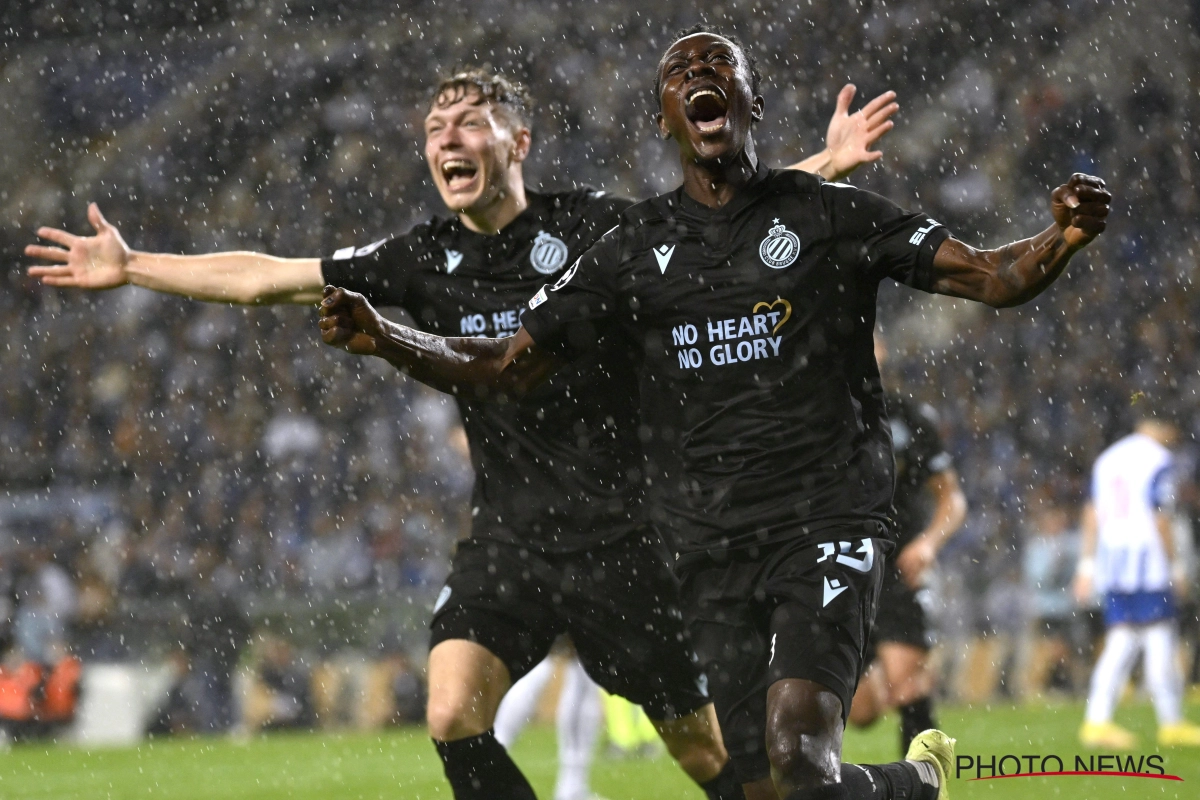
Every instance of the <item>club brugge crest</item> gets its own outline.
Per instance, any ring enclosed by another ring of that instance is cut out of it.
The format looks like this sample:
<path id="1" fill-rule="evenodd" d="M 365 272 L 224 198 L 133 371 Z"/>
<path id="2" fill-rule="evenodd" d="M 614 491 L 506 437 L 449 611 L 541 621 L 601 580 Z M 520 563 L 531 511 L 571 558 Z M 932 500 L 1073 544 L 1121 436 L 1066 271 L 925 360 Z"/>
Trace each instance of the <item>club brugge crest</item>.
<path id="1" fill-rule="evenodd" d="M 786 229 L 777 218 L 773 220 L 775 225 L 769 229 L 767 237 L 761 242 L 759 250 L 760 258 L 766 266 L 775 269 L 781 269 L 790 266 L 798 257 L 801 247 L 800 239 L 796 234 Z"/>
<path id="2" fill-rule="evenodd" d="M 567 259 L 568 253 L 567 247 L 564 242 L 544 231 L 540 231 L 533 244 L 530 257 L 531 263 L 536 271 L 544 275 L 550 275 L 560 270 L 564 265 Z"/>

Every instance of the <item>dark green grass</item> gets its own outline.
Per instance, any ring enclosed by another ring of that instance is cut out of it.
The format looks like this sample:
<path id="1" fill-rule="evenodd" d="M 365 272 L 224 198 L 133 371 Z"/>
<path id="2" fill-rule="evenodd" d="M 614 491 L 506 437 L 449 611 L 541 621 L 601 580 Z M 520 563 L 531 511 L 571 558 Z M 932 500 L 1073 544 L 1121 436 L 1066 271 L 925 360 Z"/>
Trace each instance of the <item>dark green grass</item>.
<path id="1" fill-rule="evenodd" d="M 42 798 L 91 800 L 101 798 L 256 799 L 401 798 L 405 800 L 448 800 L 450 794 L 441 777 L 440 762 L 422 731 L 413 729 L 374 734 L 281 734 L 241 741 L 199 739 L 159 741 L 136 748 L 87 751 L 70 747 L 25 745 L 0 754 L 0 799 Z M 1075 737 L 1082 711 L 1078 703 L 1056 706 L 949 708 L 940 710 L 941 724 L 958 739 L 960 754 L 1058 754 L 1068 762 L 1081 751 Z M 970 782 L 956 779 L 951 786 L 955 800 L 1016 798 L 1044 800 L 1051 797 L 1126 800 L 1141 798 L 1200 798 L 1200 751 L 1164 750 L 1166 772 L 1183 776 L 1185 783 L 1143 779 L 1066 777 Z M 612 800 L 657 800 L 661 798 L 703 798 L 669 759 L 615 761 L 599 757 L 592 777 L 595 790 Z M 551 798 L 555 767 L 553 730 L 537 727 L 528 731 L 514 751 L 542 798 Z M 868 732 L 851 732 L 846 740 L 845 759 L 866 762 L 891 760 L 897 756 L 895 720 L 885 720 Z M 1143 736 L 1142 753 L 1153 753 L 1153 713 L 1147 705 L 1123 708 L 1117 719 Z M 1193 705 L 1189 717 L 1200 720 L 1200 707 Z"/>

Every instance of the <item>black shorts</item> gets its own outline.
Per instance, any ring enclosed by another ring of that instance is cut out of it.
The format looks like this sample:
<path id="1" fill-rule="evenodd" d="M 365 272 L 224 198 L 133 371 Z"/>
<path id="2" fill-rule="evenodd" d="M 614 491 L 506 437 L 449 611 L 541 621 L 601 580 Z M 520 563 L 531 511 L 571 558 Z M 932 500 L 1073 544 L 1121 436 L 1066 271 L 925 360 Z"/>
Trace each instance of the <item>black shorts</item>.
<path id="1" fill-rule="evenodd" d="M 584 552 L 552 556 L 494 541 L 468 540 L 459 543 L 446 584 L 438 598 L 431 627 L 431 647 L 445 640 L 464 639 L 483 645 L 504 662 L 514 683 L 546 656 L 559 634 L 570 634 L 584 669 L 602 688 L 641 706 L 652 720 L 666 720 L 692 713 L 711 702 L 680 611 L 678 584 L 666 561 L 666 554 L 655 534 L 636 534 Z"/>
<path id="2" fill-rule="evenodd" d="M 892 544 L 885 540 L 856 537 L 824 544 L 784 545 L 754 560 L 739 560 L 736 554 L 729 562 L 686 570 L 682 585 L 685 611 L 697 652 L 706 671 L 724 739 L 739 780 L 744 783 L 760 780 L 771 774 L 765 744 L 768 687 L 780 679 L 804 679 L 818 683 L 840 697 L 845 720 L 858 682 L 876 606 L 886 555 Z"/>
<path id="3" fill-rule="evenodd" d="M 918 592 L 905 584 L 893 561 L 889 561 L 886 566 L 871 642 L 873 646 L 886 642 L 910 645 L 927 651 L 932 643 L 932 635 L 924 609 L 918 600 Z"/>

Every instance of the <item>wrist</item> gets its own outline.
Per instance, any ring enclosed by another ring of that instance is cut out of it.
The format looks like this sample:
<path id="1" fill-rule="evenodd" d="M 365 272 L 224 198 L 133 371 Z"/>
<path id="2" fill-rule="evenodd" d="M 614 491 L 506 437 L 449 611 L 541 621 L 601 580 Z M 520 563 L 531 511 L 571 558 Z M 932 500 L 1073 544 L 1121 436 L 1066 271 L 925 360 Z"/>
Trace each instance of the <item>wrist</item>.
<path id="1" fill-rule="evenodd" d="M 152 288 L 148 283 L 150 272 L 151 261 L 153 254 L 133 250 L 127 252 L 124 261 L 118 265 L 123 283 Z"/>
<path id="2" fill-rule="evenodd" d="M 835 158 L 834 151 L 829 147 L 827 147 L 814 157 L 819 165 L 816 171 L 820 176 L 826 180 L 834 180 L 840 176 L 835 166 Z"/>

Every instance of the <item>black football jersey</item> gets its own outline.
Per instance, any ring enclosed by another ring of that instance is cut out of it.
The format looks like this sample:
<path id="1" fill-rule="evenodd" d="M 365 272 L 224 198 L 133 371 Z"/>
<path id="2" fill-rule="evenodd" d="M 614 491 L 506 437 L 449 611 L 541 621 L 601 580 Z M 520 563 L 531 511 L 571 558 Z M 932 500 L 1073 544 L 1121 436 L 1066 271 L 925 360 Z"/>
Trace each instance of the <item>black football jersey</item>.
<path id="1" fill-rule="evenodd" d="M 472 536 L 485 539 L 496 539 L 548 552 L 568 552 L 621 538 L 640 522 L 640 451 L 637 439 L 636 377 L 623 358 L 600 367 L 601 350 L 563 369 L 521 401 L 463 391 L 456 394 L 475 468 Z M 433 219 L 402 236 L 339 252 L 321 262 L 325 282 L 364 294 L 374 304 L 406 308 L 420 329 L 444 336 L 507 337 L 519 330 L 526 299 L 548 280 L 554 280 L 620 218 L 631 202 L 588 189 L 556 194 L 528 193 L 529 207 L 496 236 L 471 232 L 455 217 Z"/>
<path id="2" fill-rule="evenodd" d="M 898 540 L 897 552 L 919 534 L 928 522 L 931 510 L 927 482 L 932 475 L 952 469 L 953 459 L 944 447 L 938 428 L 938 419 L 935 410 L 927 404 L 918 404 L 893 391 L 886 391 L 886 404 L 896 466 L 895 490 L 893 500 L 893 512 Z"/>
<path id="3" fill-rule="evenodd" d="M 569 357 L 591 353 L 604 332 L 629 344 L 638 374 L 647 455 L 660 465 L 655 505 L 683 561 L 807 537 L 812 542 L 830 534 L 889 536 L 894 462 L 872 339 L 878 284 L 885 276 L 927 291 L 931 282 L 933 257 L 948 231 L 923 214 L 908 213 L 878 195 L 800 172 L 760 168 L 751 183 L 721 209 L 709 209 L 678 190 L 636 205 L 565 276 L 532 297 L 523 323 L 538 344 Z"/>

